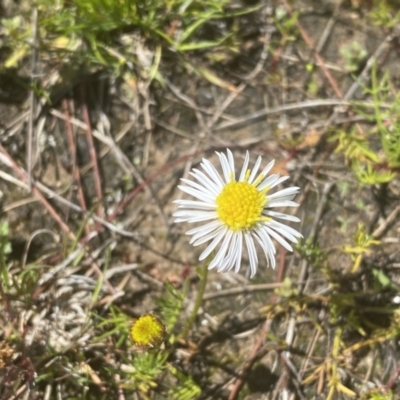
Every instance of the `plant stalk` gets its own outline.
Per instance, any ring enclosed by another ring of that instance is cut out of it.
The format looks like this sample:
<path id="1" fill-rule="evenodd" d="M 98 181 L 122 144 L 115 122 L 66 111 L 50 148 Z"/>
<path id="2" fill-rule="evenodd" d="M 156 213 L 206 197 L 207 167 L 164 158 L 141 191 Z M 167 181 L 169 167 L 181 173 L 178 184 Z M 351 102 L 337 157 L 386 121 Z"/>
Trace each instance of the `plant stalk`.
<path id="1" fill-rule="evenodd" d="M 198 274 L 200 278 L 200 286 L 199 286 L 194 307 L 186 323 L 182 332 L 179 336 L 181 338 L 185 338 L 189 332 L 194 322 L 198 312 L 202 304 L 206 286 L 207 282 L 208 270 L 208 263 L 206 262 L 203 266 L 198 269 Z"/>

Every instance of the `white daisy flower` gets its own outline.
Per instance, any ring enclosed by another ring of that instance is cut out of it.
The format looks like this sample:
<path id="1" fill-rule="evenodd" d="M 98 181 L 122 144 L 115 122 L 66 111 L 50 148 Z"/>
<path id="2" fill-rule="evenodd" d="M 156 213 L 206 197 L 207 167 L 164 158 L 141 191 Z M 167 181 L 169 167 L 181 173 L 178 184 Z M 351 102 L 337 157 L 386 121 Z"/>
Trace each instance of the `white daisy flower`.
<path id="1" fill-rule="evenodd" d="M 245 244 L 249 258 L 251 278 L 255 275 L 258 264 L 258 260 L 255 242 L 259 244 L 264 251 L 268 264 L 275 268 L 276 263 L 275 256 L 276 251 L 272 239 L 274 239 L 289 251 L 294 251 L 288 241 L 295 243 L 302 235 L 294 229 L 282 223 L 275 220 L 275 218 L 288 221 L 299 222 L 299 218 L 271 210 L 276 207 L 295 207 L 299 205 L 292 200 L 299 191 L 299 187 L 292 187 L 270 194 L 270 190 L 290 177 L 277 174 L 267 175 L 273 166 L 275 161 L 270 162 L 256 178 L 262 160 L 260 156 L 251 172 L 248 168 L 249 160 L 249 155 L 247 151 L 244 163 L 239 176 L 236 181 L 234 161 L 231 150 L 227 149 L 227 156 L 223 153 L 217 153 L 222 167 L 223 179 L 209 160 L 203 159 L 200 165 L 206 173 L 194 168 L 190 173 L 198 182 L 185 179 L 181 180 L 188 186 L 177 186 L 184 192 L 199 200 L 176 200 L 179 210 L 173 214 L 177 223 L 182 222 L 195 223 L 209 221 L 204 224 L 188 231 L 187 235 L 192 235 L 190 242 L 195 246 L 212 241 L 199 257 L 200 261 L 205 259 L 220 243 L 219 249 L 208 267 L 210 269 L 217 267 L 218 272 L 234 269 L 237 273 L 241 267 L 242 252 Z"/>

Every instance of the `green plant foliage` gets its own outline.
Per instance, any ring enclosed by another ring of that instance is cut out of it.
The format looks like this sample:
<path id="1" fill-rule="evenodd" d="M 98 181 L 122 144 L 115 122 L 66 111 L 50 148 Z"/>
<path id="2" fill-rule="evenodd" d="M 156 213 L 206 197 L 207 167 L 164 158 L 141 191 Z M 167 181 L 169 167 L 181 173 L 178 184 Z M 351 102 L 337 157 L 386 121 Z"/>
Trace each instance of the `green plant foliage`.
<path id="1" fill-rule="evenodd" d="M 7 19 L 5 18 L 1 20 L 0 30 L 0 34 L 7 38 L 10 44 L 12 43 L 12 51 L 4 63 L 4 68 L 13 68 L 17 67 L 19 63 L 25 56 L 29 54 L 30 48 L 28 41 L 31 31 L 30 27 L 26 26 L 21 16 L 17 16 Z"/>
<path id="2" fill-rule="evenodd" d="M 361 135 L 358 133 L 356 128 L 355 128 L 349 132 L 341 131 L 332 137 L 331 140 L 337 140 L 336 152 L 343 153 L 350 167 L 361 185 L 373 185 L 390 182 L 396 175 L 390 170 L 381 170 L 377 168 L 381 161 L 377 153 L 370 148 L 370 135 Z"/>
<path id="3" fill-rule="evenodd" d="M 379 157 L 370 148 L 368 138 L 363 135 L 359 134 L 354 130 L 349 133 L 345 131 L 341 131 L 337 134 L 332 137 L 332 140 L 338 140 L 338 145 L 336 149 L 337 152 L 343 152 L 346 158 L 350 160 L 356 160 L 362 162 L 379 162 Z"/>
<path id="4" fill-rule="evenodd" d="M 374 268 L 373 270 L 372 268 L 372 273 L 376 279 L 376 290 L 379 290 L 385 288 L 390 288 L 396 291 L 400 292 L 400 286 L 392 282 L 391 278 L 382 271 Z"/>
<path id="5" fill-rule="evenodd" d="M 352 41 L 349 45 L 345 46 L 340 49 L 340 53 L 344 61 L 344 68 L 349 72 L 353 72 L 357 71 L 360 67 L 361 62 L 364 60 L 367 55 L 367 51 L 361 45 L 358 41 Z"/>
<path id="6" fill-rule="evenodd" d="M 168 395 L 168 398 L 178 400 L 190 400 L 194 399 L 201 394 L 201 389 L 193 380 L 190 376 L 187 376 L 171 365 L 169 365 L 169 369 L 173 376 L 178 379 L 178 384 L 170 388 Z"/>
<path id="7" fill-rule="evenodd" d="M 231 0 L 216 1 L 212 0 L 203 1 L 197 0 L 148 0 L 142 1 L 120 0 L 78 0 L 71 2 L 55 2 L 51 0 L 37 0 L 39 32 L 41 51 L 51 57 L 52 62 L 75 63 L 68 68 L 76 68 L 82 65 L 94 67 L 107 67 L 121 75 L 124 65 L 130 70 L 137 68 L 144 71 L 153 70 L 152 75 L 158 79 L 157 70 L 163 51 L 167 48 L 177 53 L 207 49 L 219 46 L 231 36 L 241 34 L 233 27 L 231 31 L 227 29 L 213 30 L 211 38 L 206 25 L 216 21 L 225 21 L 231 18 L 257 10 L 260 6 L 229 10 Z M 5 38 L 3 45 L 10 50 L 8 57 L 2 65 L 6 68 L 16 68 L 24 57 L 29 56 L 31 49 L 29 42 L 32 36 L 31 14 L 22 14 L 16 17 L 1 20 L 0 34 Z"/>
<path id="8" fill-rule="evenodd" d="M 304 258 L 311 264 L 317 267 L 321 267 L 325 262 L 327 258 L 327 254 L 320 248 L 318 244 L 314 244 L 311 238 L 308 239 L 299 243 L 296 247 L 296 249 L 300 255 Z"/>
<path id="9" fill-rule="evenodd" d="M 353 262 L 353 265 L 351 269 L 351 273 L 357 272 L 360 267 L 363 255 L 371 253 L 371 247 L 380 244 L 380 242 L 367 233 L 364 226 L 361 224 L 359 224 L 356 233 L 353 238 L 354 245 L 344 245 L 344 252 L 349 254 Z"/>
<path id="10" fill-rule="evenodd" d="M 398 5 L 397 1 L 389 0 L 374 0 L 374 6 L 368 15 L 369 19 L 371 20 L 374 25 L 381 26 L 387 28 L 393 28 L 400 20 L 400 12 L 398 9 Z"/>
<path id="11" fill-rule="evenodd" d="M 285 43 L 295 40 L 298 33 L 296 26 L 299 16 L 299 12 L 294 12 L 291 16 L 287 15 L 287 12 L 284 6 L 278 6 L 275 11 L 275 16 L 274 20 L 279 31 L 284 39 Z"/>
<path id="12" fill-rule="evenodd" d="M 378 184 L 387 183 L 393 180 L 396 174 L 388 170 L 389 171 L 378 171 L 374 169 L 373 165 L 368 163 L 364 164 L 357 162 L 352 163 L 353 171 L 361 184 L 366 185 L 374 185 Z"/>
<path id="13" fill-rule="evenodd" d="M 395 400 L 395 398 L 392 392 L 390 391 L 386 391 L 385 393 L 378 391 L 377 391 L 373 393 L 369 393 L 368 396 L 364 396 L 360 399 L 363 400 Z"/>
<path id="14" fill-rule="evenodd" d="M 9 235 L 9 227 L 8 222 L 0 222 L 0 259 L 1 279 L 1 283 L 4 289 L 8 288 L 10 283 L 9 280 L 9 276 L 7 267 L 6 263 L 8 254 L 11 252 L 11 244 L 8 237 Z"/>
<path id="15" fill-rule="evenodd" d="M 136 353 L 132 361 L 132 372 L 127 384 L 124 386 L 136 389 L 142 393 L 147 395 L 149 392 L 157 387 L 157 379 L 164 371 L 167 365 L 168 352 L 161 352 L 145 351 L 142 353 Z"/>
<path id="16" fill-rule="evenodd" d="M 133 320 L 116 307 L 112 306 L 110 309 L 110 315 L 105 318 L 97 317 L 99 321 L 96 328 L 104 330 L 102 334 L 95 338 L 95 342 L 100 342 L 114 335 L 119 338 L 117 340 L 116 347 L 118 348 L 124 345 L 127 341 L 129 337 L 129 326 L 132 321 Z"/>
<path id="17" fill-rule="evenodd" d="M 282 286 L 281 286 L 275 290 L 275 293 L 281 297 L 288 298 L 296 296 L 300 293 L 299 292 L 296 286 L 295 286 L 290 278 L 286 277 L 282 283 Z"/>
<path id="18" fill-rule="evenodd" d="M 8 237 L 9 235 L 9 226 L 8 222 L 1 222 L 0 225 L 0 261 L 1 265 L 5 265 L 7 256 L 11 251 L 11 244 Z"/>
<path id="19" fill-rule="evenodd" d="M 376 66 L 372 69 L 372 75 L 371 88 L 363 90 L 372 96 L 374 107 L 374 120 L 377 125 L 377 132 L 381 140 L 383 150 L 385 154 L 389 166 L 395 168 L 400 167 L 400 94 L 393 89 L 389 79 L 389 75 L 387 71 L 379 81 L 378 74 Z M 384 108 L 384 103 L 389 104 L 388 108 Z M 395 93 L 393 98 L 392 93 Z"/>
<path id="20" fill-rule="evenodd" d="M 382 77 L 378 77 L 377 67 L 373 66 L 371 74 L 371 87 L 363 87 L 363 92 L 371 98 L 371 104 L 355 102 L 356 112 L 374 124 L 374 128 L 369 131 L 361 131 L 358 126 L 349 131 L 340 131 L 330 138 L 337 141 L 336 152 L 342 153 L 361 185 L 373 185 L 391 182 L 396 177 L 396 171 L 400 166 L 400 94 L 394 90 L 389 78 L 389 74 L 385 73 Z"/>
<path id="21" fill-rule="evenodd" d="M 184 301 L 186 297 L 188 285 L 188 281 L 186 280 L 182 290 L 176 289 L 171 283 L 167 282 L 164 287 L 162 295 L 157 299 L 156 298 L 156 303 L 160 310 L 160 315 L 163 322 L 166 326 L 169 331 L 171 340 L 174 340 L 172 335 L 175 327 L 178 321 L 180 313 L 182 309 Z"/>
<path id="22" fill-rule="evenodd" d="M 349 132 L 342 131 L 332 136 L 331 140 L 337 140 L 336 152 L 344 154 L 346 160 L 361 184 L 364 185 L 371 185 L 388 182 L 394 178 L 394 174 L 390 171 L 380 171 L 377 169 L 377 165 L 380 161 L 378 155 L 371 149 L 368 135 L 360 135 L 355 128 Z"/>

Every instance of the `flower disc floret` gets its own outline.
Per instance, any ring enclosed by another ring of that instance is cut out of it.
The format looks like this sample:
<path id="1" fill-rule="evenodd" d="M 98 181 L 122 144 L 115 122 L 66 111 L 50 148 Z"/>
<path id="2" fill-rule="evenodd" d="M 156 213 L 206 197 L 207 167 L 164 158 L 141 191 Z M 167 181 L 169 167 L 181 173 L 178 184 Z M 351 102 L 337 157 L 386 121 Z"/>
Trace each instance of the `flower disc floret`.
<path id="1" fill-rule="evenodd" d="M 265 195 L 265 191 L 258 191 L 256 187 L 246 182 L 229 182 L 222 190 L 222 191 L 216 199 L 217 209 L 216 209 L 219 219 L 231 229 L 235 231 L 248 229 L 252 227 L 258 222 L 263 220 L 262 212 L 267 200 Z"/>

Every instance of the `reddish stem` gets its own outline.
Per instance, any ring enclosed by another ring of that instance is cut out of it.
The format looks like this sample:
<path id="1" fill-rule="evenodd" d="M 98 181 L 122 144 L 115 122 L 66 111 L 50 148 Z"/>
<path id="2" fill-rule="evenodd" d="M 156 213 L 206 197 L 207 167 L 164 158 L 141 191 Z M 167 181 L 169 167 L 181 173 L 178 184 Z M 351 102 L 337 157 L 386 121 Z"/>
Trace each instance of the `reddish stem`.
<path id="1" fill-rule="evenodd" d="M 82 186 L 80 171 L 77 162 L 76 144 L 72 125 L 70 120 L 70 116 L 68 104 L 67 100 L 64 98 L 62 101 L 62 108 L 65 115 L 65 123 L 67 135 L 72 161 L 72 172 L 73 178 L 77 186 L 77 194 L 79 203 L 82 209 L 85 211 L 87 210 L 86 203 Z M 88 223 L 85 226 L 85 231 L 86 235 L 90 235 L 90 229 Z"/>
<path id="2" fill-rule="evenodd" d="M 86 137 L 89 149 L 89 152 L 93 167 L 93 174 L 96 193 L 97 198 L 98 202 L 96 210 L 96 215 L 101 219 L 103 215 L 102 198 L 103 198 L 101 181 L 97 155 L 94 143 L 93 138 L 89 114 L 86 102 L 86 95 L 84 86 L 82 84 L 81 88 L 82 110 L 82 116 L 84 121 L 86 125 Z"/>

